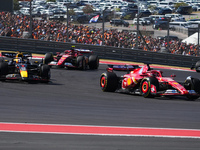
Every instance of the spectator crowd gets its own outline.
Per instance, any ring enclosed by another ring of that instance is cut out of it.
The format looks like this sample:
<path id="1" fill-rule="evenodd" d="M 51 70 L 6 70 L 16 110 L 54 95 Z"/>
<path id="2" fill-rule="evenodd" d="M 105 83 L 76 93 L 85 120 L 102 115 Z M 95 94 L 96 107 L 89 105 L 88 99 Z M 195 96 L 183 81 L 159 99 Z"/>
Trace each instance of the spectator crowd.
<path id="1" fill-rule="evenodd" d="M 68 36 L 67 33 L 67 25 L 61 22 L 57 21 L 51 21 L 40 19 L 33 19 L 32 24 L 32 35 L 31 35 L 33 39 L 51 41 L 63 42 L 67 42 L 67 36 L 68 38 L 68 42 L 77 43 L 97 45 L 102 45 L 102 37 L 104 34 L 104 45 L 124 48 L 128 48 L 135 49 L 137 42 L 137 36 L 134 32 L 124 31 L 119 31 L 116 29 L 111 29 L 107 30 L 103 33 L 102 28 L 98 28 L 90 26 L 82 25 L 77 25 L 69 23 L 68 27 Z M 143 38 L 139 37 L 138 40 L 138 49 L 144 50 L 148 50 L 158 52 L 165 48 L 169 48 L 167 52 L 169 53 L 187 55 L 191 55 L 198 56 L 198 46 L 193 44 L 189 44 L 183 43 L 179 40 L 180 41 L 173 40 L 169 41 L 169 46 L 167 45 L 168 41 L 157 39 L 159 38 L 154 38 L 150 36 L 144 36 Z M 8 12 L 0 12 L 0 36 L 4 36 L 22 38 L 26 38 L 24 33 L 29 33 L 30 29 L 30 17 L 23 15 L 15 15 Z"/>

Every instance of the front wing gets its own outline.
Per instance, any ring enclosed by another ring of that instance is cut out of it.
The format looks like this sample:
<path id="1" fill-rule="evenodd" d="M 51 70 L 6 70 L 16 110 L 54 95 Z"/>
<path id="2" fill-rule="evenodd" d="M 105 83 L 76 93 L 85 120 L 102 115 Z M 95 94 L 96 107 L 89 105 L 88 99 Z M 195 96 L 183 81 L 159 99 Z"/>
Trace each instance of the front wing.
<path id="1" fill-rule="evenodd" d="M 35 75 L 29 75 L 29 77 L 21 77 L 21 75 L 19 74 L 8 74 L 6 75 L 1 77 L 1 80 L 13 80 L 28 81 L 41 81 L 42 83 L 42 81 L 46 82 L 50 80 L 49 79 L 45 79 L 39 76 Z"/>
<path id="2" fill-rule="evenodd" d="M 1 52 L 1 56 L 7 57 L 10 58 L 15 58 L 16 57 L 18 53 L 8 52 Z M 28 57 L 32 57 L 32 54 L 28 52 L 22 52 L 23 56 L 23 57 L 28 58 Z"/>
<path id="3" fill-rule="evenodd" d="M 54 61 L 52 61 L 47 65 L 52 66 L 58 66 L 65 67 L 76 68 L 78 67 L 72 64 L 73 63 L 65 62 L 64 64 L 60 65 L 59 66 L 58 62 Z"/>
<path id="4" fill-rule="evenodd" d="M 200 94 L 196 93 L 195 90 L 187 90 L 187 93 L 180 93 L 178 90 L 174 89 L 170 89 L 163 91 L 159 91 L 156 93 L 155 94 L 155 95 L 160 96 L 190 96 L 188 95 L 195 96 L 200 96 Z"/>

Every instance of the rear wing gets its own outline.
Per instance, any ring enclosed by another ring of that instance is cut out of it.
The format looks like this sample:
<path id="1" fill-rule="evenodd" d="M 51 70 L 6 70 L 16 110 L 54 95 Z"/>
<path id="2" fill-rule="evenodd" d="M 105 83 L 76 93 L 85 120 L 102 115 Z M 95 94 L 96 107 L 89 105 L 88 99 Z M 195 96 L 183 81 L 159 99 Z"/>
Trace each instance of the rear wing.
<path id="1" fill-rule="evenodd" d="M 17 52 L 19 53 L 15 52 L 17 53 L 9 52 L 1 52 L 1 56 L 2 56 L 10 58 L 14 58 L 18 56 L 19 55 L 22 57 L 28 58 L 26 57 L 32 57 L 32 54 L 27 52 L 21 52 L 23 53 Z"/>
<path id="2" fill-rule="evenodd" d="M 1 52 L 1 56 L 7 57 L 11 58 L 16 57 L 17 53 L 4 52 Z"/>
<path id="3" fill-rule="evenodd" d="M 32 57 L 32 53 L 26 52 L 22 52 L 23 56 L 27 58 L 28 57 Z"/>
<path id="4" fill-rule="evenodd" d="M 108 69 L 120 71 L 132 71 L 138 68 L 140 68 L 139 65 L 108 65 L 109 68 Z"/>
<path id="5" fill-rule="evenodd" d="M 92 53 L 93 53 L 93 51 L 88 49 L 74 49 L 77 51 L 83 54 Z"/>

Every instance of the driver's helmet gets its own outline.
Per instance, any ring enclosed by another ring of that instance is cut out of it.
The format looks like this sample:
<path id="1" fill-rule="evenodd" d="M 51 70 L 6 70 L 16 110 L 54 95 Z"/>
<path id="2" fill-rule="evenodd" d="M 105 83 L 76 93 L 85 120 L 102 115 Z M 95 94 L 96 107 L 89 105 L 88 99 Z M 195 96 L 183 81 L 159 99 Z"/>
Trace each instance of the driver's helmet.
<path id="1" fill-rule="evenodd" d="M 15 58 L 13 61 L 16 63 L 22 63 L 22 59 L 20 58 Z"/>
<path id="2" fill-rule="evenodd" d="M 153 71 L 151 72 L 153 77 L 160 77 L 161 75 L 160 74 L 161 73 L 162 74 L 161 70 L 160 72 L 160 73 L 158 71 Z"/>
<path id="3" fill-rule="evenodd" d="M 75 50 L 75 46 L 71 46 L 70 51 L 71 49 L 71 54 L 74 54 Z"/>
<path id="4" fill-rule="evenodd" d="M 75 46 L 71 46 L 70 50 L 74 51 L 75 50 Z"/>
<path id="5" fill-rule="evenodd" d="M 152 76 L 157 77 L 159 76 L 159 73 L 157 72 L 152 72 Z"/>
<path id="6" fill-rule="evenodd" d="M 65 50 L 64 52 L 65 54 L 70 52 L 68 51 L 70 50 Z"/>

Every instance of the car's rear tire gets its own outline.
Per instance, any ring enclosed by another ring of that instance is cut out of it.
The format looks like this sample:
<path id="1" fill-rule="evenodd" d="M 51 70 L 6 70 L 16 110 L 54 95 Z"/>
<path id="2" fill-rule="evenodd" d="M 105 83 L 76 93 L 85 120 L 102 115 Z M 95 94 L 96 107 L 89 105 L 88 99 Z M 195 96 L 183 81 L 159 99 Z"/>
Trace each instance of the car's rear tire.
<path id="1" fill-rule="evenodd" d="M 85 70 L 86 68 L 86 64 L 84 56 L 78 56 L 77 59 L 77 65 L 78 69 Z"/>
<path id="2" fill-rule="evenodd" d="M 200 80 L 196 78 L 188 78 L 190 79 L 186 79 L 184 83 L 184 86 L 186 90 L 193 90 L 197 93 L 200 94 Z M 188 100 L 193 101 L 199 98 L 199 96 L 193 95 L 189 95 L 187 96 Z"/>
<path id="3" fill-rule="evenodd" d="M 99 59 L 97 55 L 91 55 L 89 56 L 89 60 L 88 64 L 90 69 L 98 69 L 99 65 Z"/>
<path id="4" fill-rule="evenodd" d="M 100 79 L 100 86 L 102 90 L 102 91 L 107 92 L 112 92 L 116 91 L 116 90 L 118 87 L 118 78 L 116 74 L 112 72 L 105 72 L 107 73 L 102 73 Z"/>
<path id="5" fill-rule="evenodd" d="M 50 71 L 50 67 L 47 65 L 42 65 L 40 69 L 40 75 L 42 79 L 45 79 L 44 83 L 46 80 L 46 82 L 50 82 L 49 81 L 51 75 Z"/>
<path id="6" fill-rule="evenodd" d="M 196 61 L 195 68 L 196 72 L 200 72 L 200 61 L 198 61 L 197 63 Z"/>
<path id="7" fill-rule="evenodd" d="M 150 98 L 151 96 L 151 98 L 156 96 L 156 94 L 159 89 L 159 83 L 157 79 L 153 77 L 148 77 L 150 78 L 145 78 L 141 81 L 140 86 L 140 92 L 142 96 L 146 98 Z M 153 90 L 155 91 L 152 91 Z"/>
<path id="8" fill-rule="evenodd" d="M 53 55 L 52 53 L 46 53 L 43 61 L 44 64 L 48 64 L 52 61 L 54 60 Z"/>

